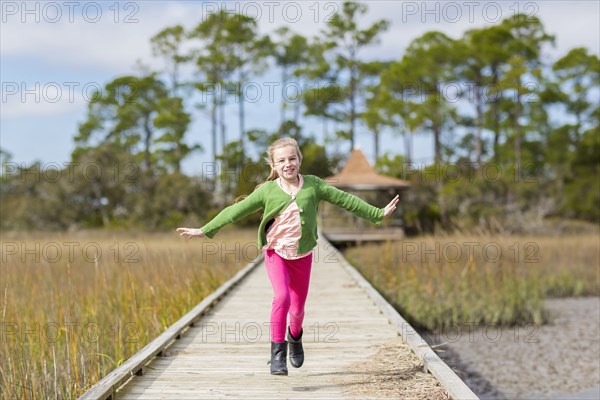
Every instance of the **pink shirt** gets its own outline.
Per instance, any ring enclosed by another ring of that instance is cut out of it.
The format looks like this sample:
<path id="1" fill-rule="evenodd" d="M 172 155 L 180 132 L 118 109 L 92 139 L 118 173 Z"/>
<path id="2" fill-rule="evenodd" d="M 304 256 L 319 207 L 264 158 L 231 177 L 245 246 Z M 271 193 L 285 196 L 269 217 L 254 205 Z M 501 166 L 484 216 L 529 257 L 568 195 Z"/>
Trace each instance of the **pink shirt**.
<path id="1" fill-rule="evenodd" d="M 290 203 L 280 214 L 275 217 L 274 221 L 267 231 L 267 243 L 262 250 L 272 249 L 282 258 L 291 260 L 304 257 L 312 253 L 312 250 L 304 254 L 297 255 L 298 243 L 301 237 L 301 223 L 298 206 L 294 198 Z M 303 177 L 299 173 L 299 187 L 302 188 L 303 182 Z"/>

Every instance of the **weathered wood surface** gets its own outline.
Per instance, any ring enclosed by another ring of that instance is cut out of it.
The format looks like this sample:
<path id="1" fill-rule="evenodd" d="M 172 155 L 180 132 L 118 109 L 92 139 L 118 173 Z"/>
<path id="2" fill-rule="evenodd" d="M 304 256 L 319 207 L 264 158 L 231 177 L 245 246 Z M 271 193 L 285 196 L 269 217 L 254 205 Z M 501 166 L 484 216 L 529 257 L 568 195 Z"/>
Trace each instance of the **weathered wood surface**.
<path id="1" fill-rule="evenodd" d="M 383 297 L 366 279 L 339 254 L 338 256 L 340 263 L 356 281 L 359 285 L 379 307 L 382 312 L 401 335 L 405 343 L 407 343 L 423 364 L 426 370 L 436 377 L 447 393 L 453 399 L 478 399 L 477 395 L 448 367 L 418 333 L 414 329 Z"/>
<path id="2" fill-rule="evenodd" d="M 115 394 L 118 399 L 203 399 L 219 398 L 244 399 L 336 399 L 352 397 L 348 392 L 349 383 L 343 379 L 348 373 L 350 366 L 359 361 L 367 361 L 375 352 L 378 345 L 402 340 L 398 336 L 402 331 L 414 333 L 394 319 L 389 310 L 382 309 L 380 300 L 372 297 L 361 277 L 328 242 L 321 240 L 315 253 L 311 285 L 306 309 L 304 345 L 307 359 L 301 369 L 293 369 L 288 362 L 289 376 L 271 376 L 268 365 L 270 346 L 268 323 L 272 298 L 272 290 L 263 264 L 261 263 L 176 341 L 148 364 L 142 376 L 134 376 Z M 447 367 L 437 376 L 444 388 L 448 389 L 442 380 L 449 380 L 450 390 L 462 397 L 453 398 L 476 398 L 460 380 Z M 417 346 L 427 348 L 423 358 L 430 371 L 438 369 L 440 361 L 426 344 L 417 341 Z"/>
<path id="3" fill-rule="evenodd" d="M 98 399 L 102 400 L 113 397 L 114 393 L 119 387 L 133 376 L 138 375 L 142 375 L 146 370 L 146 364 L 156 356 L 162 354 L 163 350 L 169 346 L 173 341 L 182 337 L 182 334 L 195 324 L 202 314 L 215 304 L 248 274 L 254 269 L 261 260 L 260 257 L 250 263 L 212 293 L 208 296 L 151 342 L 117 368 L 112 371 L 94 385 L 79 398 L 79 400 Z"/>
<path id="4" fill-rule="evenodd" d="M 403 228 L 394 228 L 362 229 L 344 229 L 340 228 L 332 229 L 331 228 L 324 232 L 323 232 L 328 240 L 335 243 L 340 242 L 371 242 L 394 241 L 402 240 L 405 237 Z"/>

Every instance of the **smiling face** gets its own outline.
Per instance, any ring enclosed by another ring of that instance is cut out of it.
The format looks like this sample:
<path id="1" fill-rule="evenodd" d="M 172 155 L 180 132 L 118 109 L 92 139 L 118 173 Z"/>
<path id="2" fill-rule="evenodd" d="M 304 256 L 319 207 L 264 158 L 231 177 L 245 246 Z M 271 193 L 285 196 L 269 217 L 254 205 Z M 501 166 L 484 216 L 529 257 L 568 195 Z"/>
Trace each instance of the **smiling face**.
<path id="1" fill-rule="evenodd" d="M 298 175 L 301 162 L 295 147 L 296 146 L 289 145 L 273 149 L 272 157 L 273 163 L 272 167 L 277 173 L 281 177 L 287 181 L 295 181 Z"/>

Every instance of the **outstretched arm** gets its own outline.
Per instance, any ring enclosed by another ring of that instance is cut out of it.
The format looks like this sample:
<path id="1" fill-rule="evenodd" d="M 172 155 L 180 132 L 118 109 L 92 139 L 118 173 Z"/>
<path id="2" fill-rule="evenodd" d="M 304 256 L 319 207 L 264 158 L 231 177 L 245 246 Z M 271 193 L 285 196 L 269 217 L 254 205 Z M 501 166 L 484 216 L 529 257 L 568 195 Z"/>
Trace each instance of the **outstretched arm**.
<path id="1" fill-rule="evenodd" d="M 264 206 L 263 196 L 261 191 L 258 189 L 251 193 L 248 197 L 237 203 L 231 205 L 222 210 L 221 212 L 205 225 L 199 229 L 195 228 L 189 228 L 181 227 L 175 230 L 182 236 L 188 236 L 189 239 L 196 237 L 200 238 L 204 237 L 213 238 L 216 233 L 225 225 L 235 222 L 244 217 L 252 213 L 257 211 Z"/>
<path id="2" fill-rule="evenodd" d="M 384 209 L 373 206 L 365 201 L 354 195 L 339 189 L 321 180 L 320 179 L 319 184 L 320 198 L 330 203 L 338 206 L 348 211 L 357 216 L 370 221 L 376 225 L 380 225 L 384 217 Z"/>
<path id="3" fill-rule="evenodd" d="M 396 210 L 398 202 L 399 202 L 399 195 L 396 195 L 384 209 L 384 217 L 386 217 L 390 215 Z"/>

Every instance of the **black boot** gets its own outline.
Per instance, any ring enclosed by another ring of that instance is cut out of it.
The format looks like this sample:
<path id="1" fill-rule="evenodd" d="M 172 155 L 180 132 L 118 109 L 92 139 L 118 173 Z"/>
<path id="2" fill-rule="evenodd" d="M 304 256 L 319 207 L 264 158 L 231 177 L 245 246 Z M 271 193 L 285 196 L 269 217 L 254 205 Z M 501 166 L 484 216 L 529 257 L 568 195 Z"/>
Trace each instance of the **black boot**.
<path id="1" fill-rule="evenodd" d="M 290 362 L 293 367 L 298 368 L 302 366 L 304 361 L 304 353 L 302 344 L 301 340 L 303 332 L 302 328 L 297 340 L 291 334 L 289 327 L 288 328 L 287 336 L 289 347 L 289 352 Z"/>
<path id="2" fill-rule="evenodd" d="M 270 367 L 270 371 L 272 375 L 288 375 L 287 364 L 287 342 L 271 342 L 271 360 L 269 361 Z"/>

